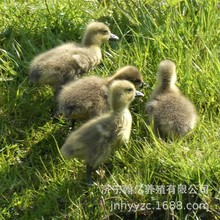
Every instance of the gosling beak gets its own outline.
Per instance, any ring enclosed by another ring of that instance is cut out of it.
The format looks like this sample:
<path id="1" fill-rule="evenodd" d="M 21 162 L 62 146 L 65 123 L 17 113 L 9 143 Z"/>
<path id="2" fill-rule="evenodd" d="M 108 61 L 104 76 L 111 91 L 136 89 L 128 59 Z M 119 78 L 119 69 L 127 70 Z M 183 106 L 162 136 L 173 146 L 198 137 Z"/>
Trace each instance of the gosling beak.
<path id="1" fill-rule="evenodd" d="M 150 88 L 149 84 L 148 84 L 143 81 L 140 86 L 140 88 L 150 89 L 148 88 Z"/>
<path id="2" fill-rule="evenodd" d="M 136 91 L 135 93 L 135 97 L 143 97 L 145 95 L 139 91 Z"/>
<path id="3" fill-rule="evenodd" d="M 109 39 L 115 40 L 119 40 L 119 37 L 118 36 L 111 33 Z"/>

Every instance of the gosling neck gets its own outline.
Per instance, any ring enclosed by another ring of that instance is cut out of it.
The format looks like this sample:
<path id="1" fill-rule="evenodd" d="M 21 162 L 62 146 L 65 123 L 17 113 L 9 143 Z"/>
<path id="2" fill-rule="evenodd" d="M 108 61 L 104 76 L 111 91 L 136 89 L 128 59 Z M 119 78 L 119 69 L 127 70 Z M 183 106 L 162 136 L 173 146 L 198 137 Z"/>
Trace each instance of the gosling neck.
<path id="1" fill-rule="evenodd" d="M 114 113 L 119 114 L 123 113 L 124 111 L 128 109 L 128 105 L 124 105 L 126 104 L 120 102 L 120 100 L 118 100 L 112 103 L 111 104 L 111 108 Z"/>
<path id="2" fill-rule="evenodd" d="M 175 85 L 176 83 L 176 75 L 172 75 L 171 77 L 167 77 L 159 78 L 158 81 L 158 87 L 162 89 L 163 90 L 176 90 L 177 86 Z"/>
<path id="3" fill-rule="evenodd" d="M 170 89 L 172 87 L 174 86 L 172 85 L 176 85 L 170 82 L 172 81 L 165 79 L 163 81 L 159 83 L 159 87 L 165 90 Z"/>

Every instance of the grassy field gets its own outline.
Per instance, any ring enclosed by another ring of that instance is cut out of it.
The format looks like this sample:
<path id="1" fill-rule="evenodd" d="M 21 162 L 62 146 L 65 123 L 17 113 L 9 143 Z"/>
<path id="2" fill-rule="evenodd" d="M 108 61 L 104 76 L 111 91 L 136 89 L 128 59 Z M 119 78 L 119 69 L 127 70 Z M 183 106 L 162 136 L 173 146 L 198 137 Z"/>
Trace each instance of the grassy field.
<path id="1" fill-rule="evenodd" d="M 171 219 L 188 220 L 215 220 L 220 219 L 220 63 L 220 4 L 217 0 L 153 1 L 112 1 L 48 0 L 43 1 L 26 0 L 2 0 L 0 6 L 0 149 L 0 219 L 44 220 L 107 219 L 138 219 L 167 220 Z M 97 20 L 109 24 L 111 31 L 120 37 L 120 42 L 103 45 L 103 60 L 99 67 L 89 74 L 104 76 L 110 75 L 119 67 L 129 64 L 136 65 L 141 71 L 150 88 L 143 90 L 145 97 L 132 103 L 133 126 L 131 140 L 128 146 L 119 149 L 112 159 L 113 166 L 110 174 L 104 165 L 94 174 L 95 184 L 88 188 L 85 183 L 85 164 L 78 160 L 65 161 L 61 156 L 59 151 L 69 131 L 69 123 L 63 119 L 54 121 L 50 114 L 54 103 L 51 88 L 44 86 L 30 85 L 28 77 L 28 67 L 34 56 L 63 42 L 80 41 L 85 25 L 92 20 Z M 178 85 L 185 95 L 189 97 L 198 109 L 200 120 L 197 126 L 189 135 L 178 141 L 166 143 L 155 138 L 148 124 L 144 106 L 156 82 L 156 74 L 158 63 L 164 59 L 172 59 L 177 65 Z"/>

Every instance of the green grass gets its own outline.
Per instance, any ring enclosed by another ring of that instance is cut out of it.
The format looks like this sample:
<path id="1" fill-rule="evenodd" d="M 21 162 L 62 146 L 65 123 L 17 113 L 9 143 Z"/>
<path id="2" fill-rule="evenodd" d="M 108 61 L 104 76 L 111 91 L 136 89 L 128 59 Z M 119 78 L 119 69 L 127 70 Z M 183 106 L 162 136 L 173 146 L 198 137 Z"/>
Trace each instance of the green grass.
<path id="1" fill-rule="evenodd" d="M 220 60 L 220 18 L 219 14 L 220 4 L 217 0 L 209 1 L 190 0 L 178 1 L 113 1 L 71 1 L 65 0 L 25 1 L 5 0 L 0 3 L 0 142 L 0 219 L 46 219 L 150 219 L 192 219 L 211 220 L 220 218 Z M 68 134 L 69 124 L 64 120 L 53 121 L 51 110 L 53 106 L 53 97 L 51 89 L 45 85 L 40 87 L 29 84 L 27 74 L 29 65 L 34 56 L 63 42 L 80 40 L 85 25 L 93 19 L 108 23 L 112 32 L 120 36 L 120 42 L 103 46 L 103 63 L 90 74 L 105 76 L 111 75 L 118 67 L 128 64 L 136 65 L 142 72 L 145 80 L 152 88 L 144 90 L 145 98 L 132 103 L 133 126 L 131 139 L 129 145 L 119 149 L 112 159 L 113 167 L 110 175 L 106 167 L 102 166 L 94 176 L 96 184 L 88 189 L 85 183 L 85 164 L 80 160 L 65 161 L 61 156 L 59 150 Z M 197 107 L 200 117 L 200 122 L 190 134 L 178 141 L 166 143 L 155 138 L 147 121 L 144 105 L 156 82 L 156 74 L 158 63 L 164 59 L 171 59 L 177 64 L 178 84 L 184 94 L 190 98 Z M 178 187 L 182 185 L 189 188 L 188 193 L 168 192 L 168 186 Z M 204 204 L 209 207 L 208 211 L 198 208 L 191 210 L 185 207 L 188 203 L 198 205 Z M 134 203 L 140 207 L 144 203 L 151 203 L 157 210 L 135 209 Z M 158 189 L 165 187 L 166 192 L 148 192 L 150 185 Z M 191 187 L 198 188 L 195 193 L 190 192 Z M 129 207 L 133 203 L 133 209 L 129 213 Z M 204 187 L 208 187 L 207 191 L 203 192 Z"/>

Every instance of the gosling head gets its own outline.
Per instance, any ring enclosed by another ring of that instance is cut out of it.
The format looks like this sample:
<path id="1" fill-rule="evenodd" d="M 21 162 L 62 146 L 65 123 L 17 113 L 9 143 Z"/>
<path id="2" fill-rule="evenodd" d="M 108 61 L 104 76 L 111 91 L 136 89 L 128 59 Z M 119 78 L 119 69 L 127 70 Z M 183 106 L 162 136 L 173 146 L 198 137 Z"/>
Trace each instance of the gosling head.
<path id="1" fill-rule="evenodd" d="M 143 81 L 143 78 L 141 74 L 137 68 L 133 66 L 128 65 L 118 69 L 114 75 L 109 79 L 118 80 L 127 80 L 134 84 L 135 88 L 137 89 L 141 87 L 141 86 L 145 84 Z"/>
<path id="2" fill-rule="evenodd" d="M 176 66 L 175 63 L 169 60 L 163 60 L 159 65 L 157 74 L 158 84 L 163 87 L 166 88 L 174 87 L 177 80 L 176 70 Z"/>
<path id="3" fill-rule="evenodd" d="M 83 40 L 82 42 L 84 46 L 88 46 L 95 45 L 100 46 L 104 43 L 108 41 L 109 39 L 113 39 L 117 40 L 119 39 L 116 35 L 112 34 L 108 26 L 103 23 L 99 22 L 91 22 L 87 27 L 84 34 Z"/>
<path id="4" fill-rule="evenodd" d="M 114 80 L 109 89 L 109 103 L 113 110 L 116 111 L 121 111 L 126 108 L 128 108 L 128 107 L 135 97 L 142 96 L 144 96 L 142 92 L 136 91 L 135 86 L 130 82 L 126 80 Z"/>

